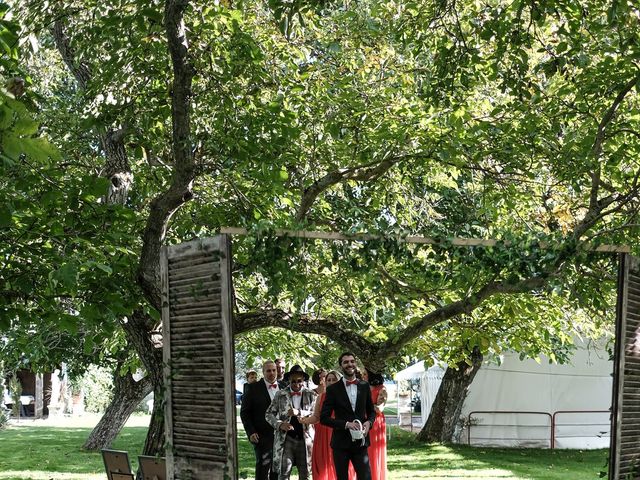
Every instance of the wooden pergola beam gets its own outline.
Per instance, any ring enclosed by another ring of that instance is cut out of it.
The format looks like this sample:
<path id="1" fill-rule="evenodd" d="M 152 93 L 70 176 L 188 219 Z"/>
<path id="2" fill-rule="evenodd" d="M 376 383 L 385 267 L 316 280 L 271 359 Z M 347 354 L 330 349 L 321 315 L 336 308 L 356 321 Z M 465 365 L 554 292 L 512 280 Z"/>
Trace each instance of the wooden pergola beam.
<path id="1" fill-rule="evenodd" d="M 387 238 L 395 238 L 399 243 L 416 244 L 438 244 L 443 242 L 432 237 L 367 234 L 357 234 L 349 235 L 333 232 L 295 230 L 275 229 L 275 236 L 325 240 L 328 241 L 358 241 L 377 240 Z M 447 239 L 451 245 L 471 247 L 475 246 L 490 247 L 498 245 L 499 241 L 495 239 L 465 238 L 455 237 Z M 584 244 L 583 248 L 588 251 L 608 253 L 630 253 L 632 249 L 628 245 L 596 245 Z M 233 227 L 220 227 L 220 234 L 237 235 L 248 235 L 249 231 L 245 228 Z M 541 248 L 547 248 L 548 244 L 541 242 Z M 503 245 L 509 245 L 509 242 L 504 242 Z"/>

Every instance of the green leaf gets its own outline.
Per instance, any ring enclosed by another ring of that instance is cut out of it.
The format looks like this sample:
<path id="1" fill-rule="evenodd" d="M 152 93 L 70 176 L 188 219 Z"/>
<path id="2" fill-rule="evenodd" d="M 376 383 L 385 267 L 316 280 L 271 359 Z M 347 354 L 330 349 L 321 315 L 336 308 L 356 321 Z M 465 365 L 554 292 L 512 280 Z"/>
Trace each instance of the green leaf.
<path id="1" fill-rule="evenodd" d="M 113 271 L 111 267 L 107 265 L 94 261 L 88 261 L 84 263 L 84 265 L 89 268 L 94 268 L 94 267 L 110 275 L 111 275 Z"/>
<path id="2" fill-rule="evenodd" d="M 102 177 L 93 177 L 92 179 L 88 179 L 88 183 L 87 187 L 83 191 L 84 194 L 96 197 L 101 197 L 107 194 L 110 182 L 108 178 Z"/>
<path id="3" fill-rule="evenodd" d="M 9 133 L 5 133 L 5 134 L 2 138 L 2 143 L 1 147 L 4 155 L 13 160 L 18 160 L 20 156 L 24 151 L 24 148 L 21 139 Z"/>
<path id="4" fill-rule="evenodd" d="M 93 338 L 90 336 L 85 336 L 84 341 L 83 350 L 86 355 L 89 355 L 93 350 L 94 345 Z"/>
<path id="5" fill-rule="evenodd" d="M 5 204 L 0 204 L 0 228 L 6 228 L 12 226 L 12 218 L 13 212 L 9 205 Z"/>
<path id="6" fill-rule="evenodd" d="M 13 132 L 18 135 L 25 135 L 30 136 L 36 133 L 38 129 L 38 123 L 32 119 L 27 116 L 20 116 L 16 121 L 13 127 Z"/>
<path id="7" fill-rule="evenodd" d="M 161 316 L 160 312 L 156 309 L 150 306 L 146 309 L 146 312 L 156 321 L 160 321 L 161 317 Z"/>
<path id="8" fill-rule="evenodd" d="M 113 273 L 113 272 L 112 268 L 107 265 L 99 263 L 96 263 L 96 267 L 109 275 Z"/>
<path id="9" fill-rule="evenodd" d="M 157 23 L 160 24 L 163 22 L 163 14 L 159 11 L 156 10 L 152 8 L 147 7 L 142 9 L 141 12 L 144 16 Z"/>
<path id="10" fill-rule="evenodd" d="M 2 139 L 2 149 L 4 154 L 8 157 L 14 160 L 19 159 L 20 155 L 24 154 L 35 160 L 60 159 L 60 152 L 44 138 L 28 138 L 18 137 L 12 134 L 5 133 Z"/>
<path id="11" fill-rule="evenodd" d="M 78 322 L 79 318 L 78 317 L 66 314 L 62 314 L 59 321 L 61 329 L 68 331 L 70 333 L 74 334 L 78 332 Z"/>
<path id="12" fill-rule="evenodd" d="M 30 138 L 23 140 L 24 144 L 24 153 L 34 159 L 41 160 L 50 158 L 54 160 L 59 160 L 61 157 L 59 150 L 43 138 Z"/>
<path id="13" fill-rule="evenodd" d="M 78 268 L 77 264 L 74 262 L 68 262 L 54 272 L 53 277 L 56 280 L 66 289 L 74 292 L 77 286 Z"/>

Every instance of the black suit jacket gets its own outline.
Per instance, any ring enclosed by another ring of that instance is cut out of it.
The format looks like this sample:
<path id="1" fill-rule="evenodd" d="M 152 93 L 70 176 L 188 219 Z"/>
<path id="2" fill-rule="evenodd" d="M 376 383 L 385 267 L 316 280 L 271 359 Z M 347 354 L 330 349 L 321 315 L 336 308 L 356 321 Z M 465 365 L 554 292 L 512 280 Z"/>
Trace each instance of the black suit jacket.
<path id="1" fill-rule="evenodd" d="M 350 448 L 361 445 L 352 441 L 349 431 L 345 429 L 346 422 L 350 422 L 357 419 L 362 422 L 369 421 L 372 426 L 376 415 L 372 400 L 370 387 L 368 383 L 360 380 L 357 386 L 357 394 L 355 412 L 352 408 L 347 394 L 345 385 L 343 379 L 327 388 L 326 395 L 321 412 L 320 419 L 321 424 L 334 428 L 331 443 L 332 448 Z M 369 446 L 369 436 L 367 435 L 365 439 L 365 446 Z M 334 412 L 334 418 L 331 417 Z"/>
<path id="2" fill-rule="evenodd" d="M 267 386 L 264 380 L 259 381 L 248 385 L 246 392 L 243 394 L 240 412 L 240 416 L 248 437 L 257 432 L 260 437 L 269 437 L 273 438 L 274 432 L 273 427 L 266 421 L 265 416 L 266 411 L 271 403 L 271 398 L 267 389 Z"/>

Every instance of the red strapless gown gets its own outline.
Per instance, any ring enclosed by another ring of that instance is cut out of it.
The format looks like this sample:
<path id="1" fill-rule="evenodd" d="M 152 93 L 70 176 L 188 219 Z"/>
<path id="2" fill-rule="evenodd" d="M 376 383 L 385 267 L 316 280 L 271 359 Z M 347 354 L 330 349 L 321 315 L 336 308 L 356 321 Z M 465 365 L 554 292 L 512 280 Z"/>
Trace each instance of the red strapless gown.
<path id="1" fill-rule="evenodd" d="M 374 424 L 369 433 L 370 441 L 370 445 L 368 449 L 368 453 L 371 469 L 371 480 L 386 480 L 387 470 L 387 461 L 386 457 L 387 452 L 386 437 L 386 421 L 383 413 L 377 413 Z M 378 396 L 384 385 L 371 386 L 372 400 L 374 404 L 378 402 Z"/>
<path id="2" fill-rule="evenodd" d="M 333 429 L 317 422 L 315 425 L 315 432 L 312 455 L 312 476 L 313 480 L 337 480 L 333 459 L 333 451 L 330 444 Z M 355 472 L 351 464 L 349 470 L 349 480 L 355 480 Z M 320 410 L 325 398 L 325 394 L 321 394 L 317 401 L 320 402 Z"/>

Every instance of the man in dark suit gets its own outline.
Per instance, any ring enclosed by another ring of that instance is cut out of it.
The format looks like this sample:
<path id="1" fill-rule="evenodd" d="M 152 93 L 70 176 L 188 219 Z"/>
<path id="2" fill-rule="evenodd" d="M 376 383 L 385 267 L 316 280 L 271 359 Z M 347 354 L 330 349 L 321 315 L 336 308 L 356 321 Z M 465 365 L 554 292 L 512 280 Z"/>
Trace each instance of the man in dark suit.
<path id="1" fill-rule="evenodd" d="M 277 373 L 277 380 L 279 385 L 281 389 L 283 389 L 289 386 L 288 381 L 285 377 L 286 365 L 286 361 L 282 358 L 276 358 L 275 361 Z"/>
<path id="2" fill-rule="evenodd" d="M 325 400 L 321 411 L 320 420 L 322 424 L 333 428 L 331 444 L 333 451 L 333 458 L 337 476 L 337 480 L 348 480 L 348 467 L 350 461 L 356 472 L 358 480 L 371 480 L 371 474 L 367 449 L 369 445 L 368 433 L 375 420 L 375 412 L 369 384 L 356 378 L 356 359 L 352 353 L 346 352 L 340 356 L 338 362 L 344 375 L 343 379 L 327 388 Z M 350 431 L 362 429 L 363 438 L 354 440 Z"/>
<path id="3" fill-rule="evenodd" d="M 247 389 L 243 395 L 240 414 L 243 425 L 249 440 L 253 445 L 256 457 L 255 480 L 276 480 L 276 474 L 271 471 L 274 437 L 274 428 L 266 421 L 265 414 L 279 388 L 276 378 L 276 364 L 272 361 L 268 361 L 263 364 L 263 379 L 257 382 L 248 385 Z"/>

